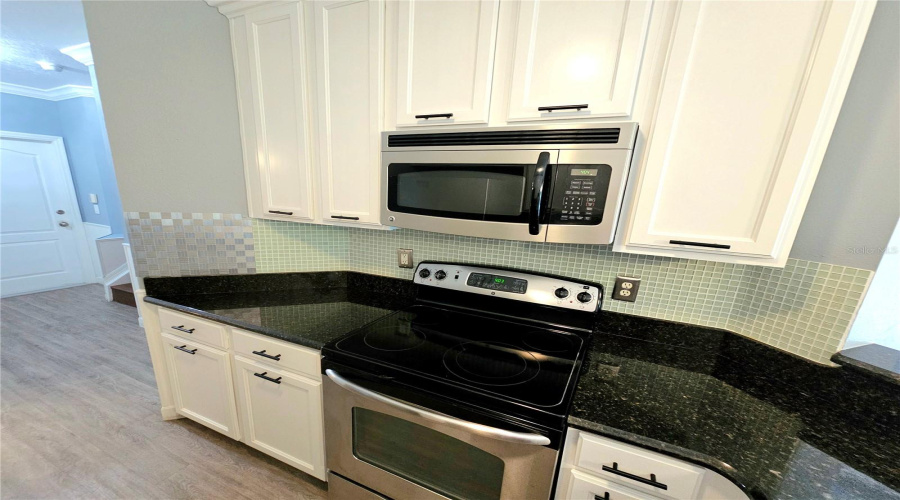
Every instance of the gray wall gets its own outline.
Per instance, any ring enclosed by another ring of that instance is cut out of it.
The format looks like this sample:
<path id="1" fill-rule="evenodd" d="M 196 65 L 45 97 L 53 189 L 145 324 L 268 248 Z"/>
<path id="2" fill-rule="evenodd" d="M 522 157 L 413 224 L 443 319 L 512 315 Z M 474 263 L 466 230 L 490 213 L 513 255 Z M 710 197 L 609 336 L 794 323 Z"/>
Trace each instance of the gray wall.
<path id="1" fill-rule="evenodd" d="M 881 0 L 877 6 L 829 146 L 791 253 L 791 257 L 875 270 L 900 215 L 900 28 L 900 2 Z"/>
<path id="2" fill-rule="evenodd" d="M 83 2 L 85 15 L 122 203 L 124 211 L 159 211 L 247 213 L 235 85 L 227 19 L 201 0 L 167 2 L 151 1 Z"/>

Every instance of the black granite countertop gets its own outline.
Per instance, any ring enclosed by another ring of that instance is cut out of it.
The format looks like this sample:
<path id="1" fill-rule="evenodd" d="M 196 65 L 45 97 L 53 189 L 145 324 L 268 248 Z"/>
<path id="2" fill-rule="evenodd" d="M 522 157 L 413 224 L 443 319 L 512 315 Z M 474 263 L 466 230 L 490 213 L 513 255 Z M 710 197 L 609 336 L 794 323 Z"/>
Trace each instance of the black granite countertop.
<path id="1" fill-rule="evenodd" d="M 171 278 L 146 278 L 147 302 L 320 350 L 326 343 L 379 318 L 412 303 L 412 292 L 407 281 L 346 272 L 324 272 L 320 273 L 288 273 L 235 276 L 218 276 Z"/>
<path id="2" fill-rule="evenodd" d="M 900 385 L 839 367 L 825 367 L 724 330 L 603 312 L 590 344 L 568 421 L 571 426 L 628 442 L 712 469 L 732 480 L 754 498 L 900 499 Z M 144 279 L 148 302 L 314 348 L 414 302 L 411 282 L 350 272 L 325 272 Z"/>
<path id="3" fill-rule="evenodd" d="M 900 351 L 876 344 L 869 344 L 843 350 L 833 355 L 831 361 L 862 373 L 881 378 L 891 383 L 900 384 Z"/>
<path id="4" fill-rule="evenodd" d="M 569 420 L 571 426 L 632 443 L 707 467 L 731 479 L 754 498 L 900 499 L 900 392 L 895 385 L 839 368 L 818 365 L 726 331 L 605 312 L 594 335 L 578 386 Z"/>

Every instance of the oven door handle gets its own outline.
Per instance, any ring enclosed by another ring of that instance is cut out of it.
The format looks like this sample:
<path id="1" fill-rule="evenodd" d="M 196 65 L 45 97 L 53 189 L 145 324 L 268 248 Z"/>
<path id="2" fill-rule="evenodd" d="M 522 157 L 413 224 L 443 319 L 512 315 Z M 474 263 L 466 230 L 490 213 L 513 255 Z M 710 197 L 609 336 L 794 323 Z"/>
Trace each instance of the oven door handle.
<path id="1" fill-rule="evenodd" d="M 549 446 L 551 442 L 548 437 L 532 433 L 526 433 L 504 430 L 459 419 L 401 402 L 355 384 L 344 378 L 332 369 L 326 369 L 325 373 L 335 384 L 357 395 L 378 401 L 394 408 L 420 417 L 433 422 L 444 424 L 463 429 L 472 433 L 503 441 L 521 444 L 541 446 Z"/>
<path id="2" fill-rule="evenodd" d="M 546 173 L 550 159 L 550 152 L 541 152 L 537 162 L 533 178 L 531 197 L 531 203 L 529 217 L 529 232 L 532 236 L 540 234 L 541 207 L 545 181 Z"/>

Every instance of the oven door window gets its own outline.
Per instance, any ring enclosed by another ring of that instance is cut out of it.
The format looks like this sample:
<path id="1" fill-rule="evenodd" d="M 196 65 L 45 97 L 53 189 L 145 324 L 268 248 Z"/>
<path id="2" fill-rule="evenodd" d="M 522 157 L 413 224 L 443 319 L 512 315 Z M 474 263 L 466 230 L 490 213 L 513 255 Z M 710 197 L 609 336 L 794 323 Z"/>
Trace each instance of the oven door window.
<path id="1" fill-rule="evenodd" d="M 415 423 L 368 409 L 355 407 L 353 411 L 353 453 L 359 459 L 450 498 L 479 500 L 500 498 L 505 463 L 496 456 L 455 438 Z"/>
<path id="2" fill-rule="evenodd" d="M 451 218 L 503 222 L 527 222 L 531 202 L 530 189 L 535 165 L 495 164 L 427 164 L 393 163 L 388 166 L 388 208 L 395 212 Z"/>

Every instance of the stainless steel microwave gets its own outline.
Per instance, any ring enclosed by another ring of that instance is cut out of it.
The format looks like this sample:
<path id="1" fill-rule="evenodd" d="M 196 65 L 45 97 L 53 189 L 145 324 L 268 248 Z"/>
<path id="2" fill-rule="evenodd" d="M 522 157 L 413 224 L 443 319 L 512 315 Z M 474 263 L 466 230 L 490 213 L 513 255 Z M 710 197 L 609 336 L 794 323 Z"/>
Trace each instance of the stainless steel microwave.
<path id="1" fill-rule="evenodd" d="M 383 202 L 381 220 L 383 225 L 460 235 L 512 240 L 569 243 L 607 244 L 612 242 L 626 183 L 638 126 L 630 123 L 619 123 L 464 129 L 447 132 L 403 131 L 382 133 Z"/>

